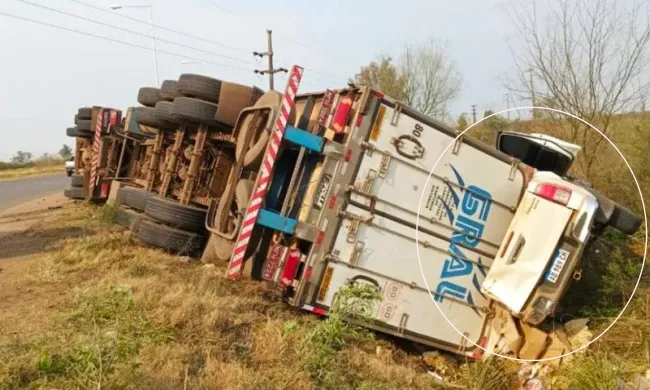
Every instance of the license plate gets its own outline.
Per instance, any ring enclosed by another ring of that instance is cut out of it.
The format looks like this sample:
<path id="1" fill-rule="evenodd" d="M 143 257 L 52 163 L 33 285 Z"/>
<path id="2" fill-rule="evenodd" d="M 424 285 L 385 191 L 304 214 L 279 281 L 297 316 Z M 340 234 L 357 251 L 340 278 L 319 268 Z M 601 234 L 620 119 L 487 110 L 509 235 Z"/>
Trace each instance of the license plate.
<path id="1" fill-rule="evenodd" d="M 320 211 L 323 207 L 329 190 L 331 181 L 331 175 L 327 174 L 323 174 L 322 179 L 317 191 L 316 195 L 316 199 L 314 203 L 314 208 Z"/>
<path id="2" fill-rule="evenodd" d="M 281 245 L 273 245 L 270 250 L 263 268 L 262 277 L 265 280 L 273 280 L 273 277 L 279 265 L 283 255 L 285 247 Z"/>
<path id="3" fill-rule="evenodd" d="M 560 275 L 565 264 L 569 257 L 570 253 L 568 250 L 560 249 L 556 254 L 551 265 L 548 269 L 544 279 L 552 283 L 556 283 Z"/>

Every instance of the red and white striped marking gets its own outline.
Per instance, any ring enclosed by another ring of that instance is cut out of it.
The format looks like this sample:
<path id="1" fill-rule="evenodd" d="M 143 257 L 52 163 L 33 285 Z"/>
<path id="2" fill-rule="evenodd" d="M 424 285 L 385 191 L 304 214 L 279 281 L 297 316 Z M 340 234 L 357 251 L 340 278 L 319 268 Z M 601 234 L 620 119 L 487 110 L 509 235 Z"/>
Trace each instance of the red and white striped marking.
<path id="1" fill-rule="evenodd" d="M 93 145 L 93 158 L 91 168 L 89 183 L 89 196 L 92 198 L 95 186 L 96 186 L 96 179 L 99 162 L 99 152 L 100 148 L 101 134 L 103 118 L 103 114 L 104 110 L 100 109 L 96 117 L 95 125 L 96 123 Z"/>
<path id="2" fill-rule="evenodd" d="M 262 166 L 257 178 L 254 190 L 245 216 L 242 225 L 228 268 L 227 277 L 231 279 L 236 279 L 241 273 L 244 263 L 244 256 L 264 197 L 265 197 L 273 168 L 276 161 L 278 150 L 285 131 L 288 119 L 295 102 L 295 98 L 302 76 L 303 68 L 294 65 L 291 70 L 290 76 L 282 100 L 282 104 L 275 121 L 274 128 L 271 139 L 267 147 Z"/>

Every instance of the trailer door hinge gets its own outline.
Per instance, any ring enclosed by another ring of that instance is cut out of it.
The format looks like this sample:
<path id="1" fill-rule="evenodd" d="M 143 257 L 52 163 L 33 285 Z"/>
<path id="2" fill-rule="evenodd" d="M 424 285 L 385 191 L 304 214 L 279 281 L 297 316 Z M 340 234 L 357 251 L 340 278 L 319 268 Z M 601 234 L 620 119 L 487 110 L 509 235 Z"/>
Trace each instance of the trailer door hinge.
<path id="1" fill-rule="evenodd" d="M 339 209 L 338 215 L 343 218 L 351 220 L 351 222 L 347 236 L 347 243 L 354 243 L 356 239 L 356 236 L 360 223 L 370 223 L 374 218 L 373 214 L 365 217 Z"/>
<path id="2" fill-rule="evenodd" d="M 519 161 L 515 159 L 511 162 L 511 165 L 508 179 L 511 181 L 514 181 L 518 167 Z"/>
<path id="3" fill-rule="evenodd" d="M 351 265 L 357 265 L 359 259 L 365 245 L 363 241 L 359 241 L 355 242 L 353 250 L 350 256 L 349 263 Z"/>
<path id="4" fill-rule="evenodd" d="M 464 136 L 463 135 L 459 135 L 455 140 L 452 152 L 454 155 L 458 155 L 460 148 L 464 140 Z"/>

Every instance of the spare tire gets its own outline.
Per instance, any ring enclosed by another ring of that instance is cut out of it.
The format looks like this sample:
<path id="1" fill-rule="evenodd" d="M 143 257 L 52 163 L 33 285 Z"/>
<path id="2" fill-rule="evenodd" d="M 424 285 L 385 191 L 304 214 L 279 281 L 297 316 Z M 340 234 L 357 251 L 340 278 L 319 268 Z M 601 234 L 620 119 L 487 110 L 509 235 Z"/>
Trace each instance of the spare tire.
<path id="1" fill-rule="evenodd" d="M 197 98 L 211 102 L 215 104 L 219 102 L 219 98 L 221 87 L 221 82 L 220 80 L 205 76 L 193 74 L 182 74 L 179 78 L 177 86 L 178 92 L 187 97 Z"/>
<path id="2" fill-rule="evenodd" d="M 70 137 L 93 138 L 93 133 L 86 131 L 79 130 L 76 126 L 71 128 L 67 128 L 66 131 L 66 135 Z"/>
<path id="3" fill-rule="evenodd" d="M 148 87 L 144 87 L 139 89 L 137 100 L 139 103 L 147 107 L 154 107 L 158 101 L 163 100 L 160 94 L 160 89 Z"/>
<path id="4" fill-rule="evenodd" d="M 642 223 L 641 217 L 625 207 L 617 204 L 608 223 L 612 227 L 628 235 L 632 235 L 637 232 L 640 227 Z"/>
<path id="5" fill-rule="evenodd" d="M 92 108 L 90 107 L 83 107 L 78 109 L 78 113 L 77 115 L 79 119 L 91 119 L 92 117 Z"/>
<path id="6" fill-rule="evenodd" d="M 200 234 L 172 228 L 149 220 L 142 220 L 139 226 L 138 236 L 143 242 L 169 251 L 176 254 L 187 255 L 194 255 L 198 254 L 205 242 L 204 236 Z"/>
<path id="7" fill-rule="evenodd" d="M 203 232 L 205 229 L 205 220 L 207 209 L 183 205 L 175 201 L 158 197 L 152 197 L 147 201 L 145 209 L 145 214 L 150 217 L 160 222 L 179 229 L 195 232 Z"/>
<path id="8" fill-rule="evenodd" d="M 173 103 L 168 101 L 159 101 L 155 107 L 155 115 L 160 122 L 168 123 L 176 125 L 176 129 L 180 125 L 179 121 L 172 115 Z"/>
<path id="9" fill-rule="evenodd" d="M 172 115 L 178 121 L 186 122 L 209 125 L 217 124 L 215 118 L 217 110 L 217 105 L 197 99 L 186 97 L 179 97 L 174 100 L 172 110 Z"/>
<path id="10" fill-rule="evenodd" d="M 162 82 L 160 90 L 160 97 L 165 100 L 171 102 L 176 98 L 182 96 L 182 94 L 178 92 L 178 82 L 174 80 L 166 80 Z"/>
<path id="11" fill-rule="evenodd" d="M 164 130 L 173 129 L 179 126 L 175 125 L 175 124 L 160 120 L 156 113 L 155 108 L 147 107 L 136 107 L 133 111 L 137 123 L 146 126 Z"/>

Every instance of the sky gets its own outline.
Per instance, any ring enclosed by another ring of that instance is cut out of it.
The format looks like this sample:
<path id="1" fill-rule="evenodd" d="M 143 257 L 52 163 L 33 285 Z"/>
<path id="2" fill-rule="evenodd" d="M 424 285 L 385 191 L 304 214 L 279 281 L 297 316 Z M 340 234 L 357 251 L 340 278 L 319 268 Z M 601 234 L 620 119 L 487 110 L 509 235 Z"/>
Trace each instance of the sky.
<path id="1" fill-rule="evenodd" d="M 267 60 L 253 57 L 252 51 L 266 51 L 266 29 L 273 30 L 274 66 L 288 68 L 294 64 L 305 67 L 301 92 L 344 87 L 348 79 L 381 53 L 398 57 L 406 44 L 425 44 L 432 39 L 447 43 L 449 59 L 454 61 L 463 78 L 461 94 L 450 106 L 452 117 L 470 111 L 472 103 L 478 105 L 477 111 L 505 109 L 504 94 L 501 77 L 514 70 L 508 46 L 515 34 L 501 1 L 483 0 L 403 0 L 399 2 L 379 0 L 342 1 L 180 0 L 79 0 L 1 0 L 0 5 L 0 97 L 0 160 L 8 160 L 19 150 L 32 152 L 35 156 L 45 153 L 56 154 L 63 144 L 73 145 L 72 139 L 65 136 L 65 128 L 74 126 L 74 115 L 79 107 L 97 105 L 123 109 L 135 105 L 139 87 L 155 85 L 151 38 L 151 25 L 121 18 L 119 14 L 148 22 L 149 14 L 147 8 L 124 8 L 112 12 L 110 5 L 153 5 L 153 23 L 205 39 L 199 40 L 167 31 L 155 30 L 155 37 L 200 50 L 157 41 L 157 64 L 160 80 L 177 79 L 181 73 L 198 73 L 234 82 L 268 89 L 268 79 L 252 73 L 254 68 L 266 68 Z M 8 17 L 3 13 L 84 32 L 124 42 L 117 43 Z M 286 82 L 285 76 L 277 75 L 275 89 L 282 90 Z M 37 7 L 33 4 L 80 16 L 77 18 Z M 95 24 L 91 20 L 120 27 L 112 28 Z"/>

